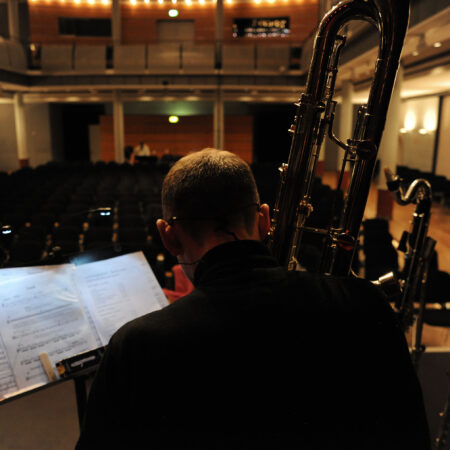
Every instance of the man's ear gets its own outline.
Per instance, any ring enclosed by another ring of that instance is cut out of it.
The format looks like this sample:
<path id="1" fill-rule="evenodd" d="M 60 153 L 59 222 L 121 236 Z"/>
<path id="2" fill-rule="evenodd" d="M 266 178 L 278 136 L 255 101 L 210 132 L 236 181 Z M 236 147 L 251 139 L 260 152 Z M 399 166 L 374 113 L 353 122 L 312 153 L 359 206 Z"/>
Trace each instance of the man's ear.
<path id="1" fill-rule="evenodd" d="M 175 231 L 173 226 L 169 225 L 166 221 L 162 219 L 158 219 L 156 223 L 157 228 L 159 232 L 162 242 L 164 246 L 173 256 L 177 256 L 183 253 L 183 246 L 180 241 Z"/>
<path id="2" fill-rule="evenodd" d="M 258 213 L 258 228 L 259 236 L 261 241 L 265 239 L 269 231 L 270 227 L 270 209 L 268 205 L 266 204 L 262 204 Z"/>

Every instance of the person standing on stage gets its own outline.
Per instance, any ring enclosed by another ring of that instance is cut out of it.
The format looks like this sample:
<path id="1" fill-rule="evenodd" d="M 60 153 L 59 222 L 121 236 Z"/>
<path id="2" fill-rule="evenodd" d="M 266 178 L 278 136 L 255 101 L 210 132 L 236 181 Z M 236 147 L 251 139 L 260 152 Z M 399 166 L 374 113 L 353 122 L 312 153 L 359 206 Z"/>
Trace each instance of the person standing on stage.
<path id="1" fill-rule="evenodd" d="M 150 149 L 147 144 L 143 141 L 141 141 L 138 145 L 134 147 L 134 152 L 135 156 L 140 156 L 138 157 L 145 156 L 150 156 Z"/>
<path id="2" fill-rule="evenodd" d="M 208 148 L 180 159 L 170 170 L 162 185 L 163 218 L 156 222 L 163 244 L 176 257 L 195 287 L 194 291 L 163 309 L 129 322 L 112 337 L 92 386 L 77 449 L 171 449 L 372 450 L 427 450 L 430 442 L 421 389 L 411 362 L 406 341 L 382 292 L 370 282 L 356 278 L 328 277 L 302 272 L 287 272 L 272 256 L 263 243 L 270 226 L 269 206 L 261 203 L 250 167 L 233 153 Z"/>

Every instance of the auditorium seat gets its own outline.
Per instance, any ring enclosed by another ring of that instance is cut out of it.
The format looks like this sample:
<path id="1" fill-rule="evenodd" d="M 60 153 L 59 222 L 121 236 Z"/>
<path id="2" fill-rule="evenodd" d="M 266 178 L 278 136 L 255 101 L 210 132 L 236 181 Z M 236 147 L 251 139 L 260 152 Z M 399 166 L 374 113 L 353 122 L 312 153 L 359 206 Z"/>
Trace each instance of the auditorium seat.
<path id="1" fill-rule="evenodd" d="M 52 243 L 57 244 L 62 241 L 67 241 L 78 242 L 80 238 L 80 228 L 76 226 L 62 225 L 53 230 L 51 234 Z"/>
<path id="2" fill-rule="evenodd" d="M 70 213 L 66 213 L 59 216 L 58 222 L 60 226 L 75 226 L 79 228 L 81 230 L 83 226 L 84 222 L 86 222 L 88 213 L 87 211 L 82 211 L 84 212 L 76 214 Z"/>
<path id="3" fill-rule="evenodd" d="M 398 254 L 392 243 L 392 236 L 389 232 L 389 225 L 388 220 L 377 218 L 363 221 L 362 226 L 363 245 L 365 277 L 371 280 L 376 280 L 381 276 L 391 271 L 397 274 L 399 269 L 398 260 Z"/>
<path id="4" fill-rule="evenodd" d="M 19 241 L 24 241 L 22 240 L 28 241 L 35 240 L 45 242 L 48 232 L 48 228 L 36 225 L 32 225 L 30 226 L 25 226 L 19 229 L 17 233 L 17 237 Z"/>
<path id="5" fill-rule="evenodd" d="M 118 219 L 119 229 L 123 227 L 144 227 L 144 222 L 141 215 L 139 214 L 121 214 L 123 215 L 119 215 Z"/>
<path id="6" fill-rule="evenodd" d="M 10 212 L 12 213 L 6 213 L 2 215 L 2 225 L 8 225 L 12 226 L 16 230 L 20 228 L 26 223 L 27 219 L 26 215 L 23 213 L 14 213 Z"/>
<path id="7" fill-rule="evenodd" d="M 66 262 L 68 256 L 76 255 L 76 254 L 80 253 L 80 245 L 78 241 L 68 240 L 58 240 L 57 242 L 52 244 L 51 250 L 55 253 L 58 253 L 58 256 L 61 257 L 61 262 Z"/>
<path id="8" fill-rule="evenodd" d="M 119 202 L 118 212 L 119 218 L 120 216 L 133 215 L 140 215 L 141 211 L 139 205 L 139 204 L 135 198 L 134 202 L 129 202 L 125 203 L 122 201 Z"/>
<path id="9" fill-rule="evenodd" d="M 113 231 L 111 227 L 97 227 L 93 228 L 89 228 L 84 234 L 84 238 L 83 243 L 85 248 L 89 248 L 90 249 L 95 248 L 96 245 L 101 245 L 109 243 L 113 243 L 112 242 Z"/>
<path id="10" fill-rule="evenodd" d="M 136 245 L 146 244 L 148 241 L 148 233 L 145 228 L 146 227 L 140 226 L 120 226 L 118 232 L 118 241 L 122 244 L 138 244 Z"/>
<path id="11" fill-rule="evenodd" d="M 18 240 L 11 245 L 9 252 L 9 259 L 6 265 L 7 267 L 33 265 L 41 264 L 45 244 L 44 242 L 33 240 Z"/>

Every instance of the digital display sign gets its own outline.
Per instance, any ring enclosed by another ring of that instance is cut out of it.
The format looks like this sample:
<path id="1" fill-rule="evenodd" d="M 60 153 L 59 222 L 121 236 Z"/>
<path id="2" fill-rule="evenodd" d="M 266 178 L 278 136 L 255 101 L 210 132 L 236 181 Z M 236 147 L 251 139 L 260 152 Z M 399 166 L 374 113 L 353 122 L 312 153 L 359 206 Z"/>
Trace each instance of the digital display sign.
<path id="1" fill-rule="evenodd" d="M 290 31 L 290 24 L 289 17 L 276 17 L 274 18 L 237 18 L 233 20 L 233 37 L 239 38 L 240 37 L 284 37 L 289 35 Z"/>

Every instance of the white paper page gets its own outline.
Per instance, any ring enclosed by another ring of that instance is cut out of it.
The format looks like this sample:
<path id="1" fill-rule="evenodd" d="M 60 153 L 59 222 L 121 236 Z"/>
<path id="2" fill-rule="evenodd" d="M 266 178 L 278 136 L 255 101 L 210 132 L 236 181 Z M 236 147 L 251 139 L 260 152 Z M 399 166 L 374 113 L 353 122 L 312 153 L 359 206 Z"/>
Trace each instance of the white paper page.
<path id="1" fill-rule="evenodd" d="M 128 321 L 168 305 L 168 302 L 142 252 L 137 252 L 101 261 L 84 264 L 76 267 L 75 274 L 76 283 L 80 291 L 80 295 L 94 322 L 103 345 L 107 345 L 112 334 Z"/>
<path id="2" fill-rule="evenodd" d="M 21 279 L 2 284 L 0 291 L 0 333 L 16 383 L 18 389 L 23 389 L 33 385 L 46 384 L 48 380 L 40 362 L 39 353 L 47 352 L 56 372 L 55 363 L 60 360 L 97 347 L 97 343 L 78 297 L 78 292 L 74 284 L 71 267 L 64 266 L 57 270 L 50 270 L 37 274 L 27 276 Z"/>
<path id="3" fill-rule="evenodd" d="M 6 268 L 0 269 L 0 284 L 25 277 L 29 275 L 33 275 L 42 272 L 55 270 L 59 271 L 74 266 L 70 264 L 60 264 L 62 265 L 42 266 L 37 266 Z"/>
<path id="4" fill-rule="evenodd" d="M 5 347 L 4 347 L 2 339 L 0 335 L 0 400 L 8 393 L 18 391 L 19 389 L 17 385 L 15 377 L 8 359 Z"/>

